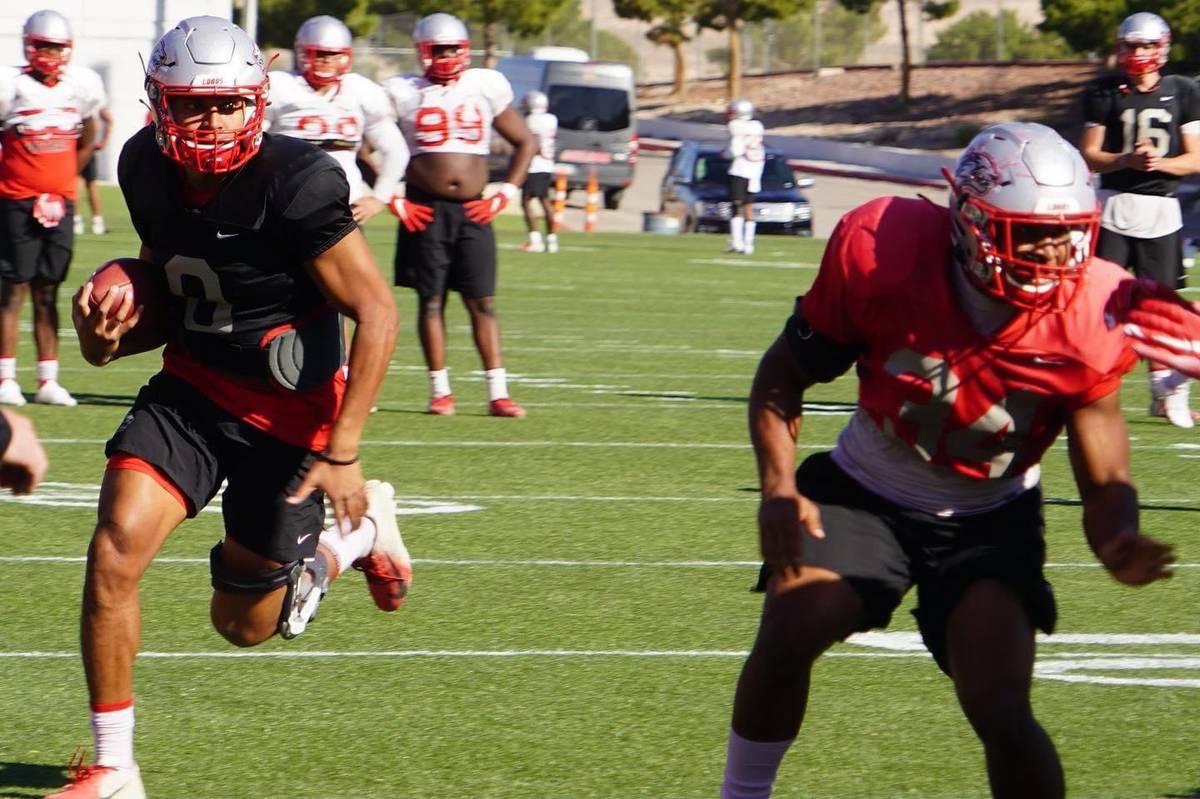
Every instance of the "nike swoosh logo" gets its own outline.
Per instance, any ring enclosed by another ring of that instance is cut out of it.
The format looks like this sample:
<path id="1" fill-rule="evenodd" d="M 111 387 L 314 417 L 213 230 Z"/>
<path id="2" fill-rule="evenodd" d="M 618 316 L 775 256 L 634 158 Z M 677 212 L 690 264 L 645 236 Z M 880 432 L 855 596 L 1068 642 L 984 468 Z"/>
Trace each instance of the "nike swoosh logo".
<path id="1" fill-rule="evenodd" d="M 1045 365 L 1064 365 L 1068 363 L 1068 359 L 1054 358 L 1048 358 L 1040 356 L 1034 356 L 1032 359 L 1034 363 Z"/>
<path id="2" fill-rule="evenodd" d="M 219 230 L 216 234 L 216 239 L 225 239 L 235 237 L 241 234 L 239 233 L 224 233 Z"/>
<path id="3" fill-rule="evenodd" d="M 1174 97 L 1174 95 L 1169 95 L 1167 96 L 1161 96 L 1159 99 L 1164 102 L 1172 100 Z"/>
<path id="4" fill-rule="evenodd" d="M 298 545 L 302 544 L 307 538 L 311 537 L 312 533 L 307 534 L 297 537 L 297 543 Z"/>

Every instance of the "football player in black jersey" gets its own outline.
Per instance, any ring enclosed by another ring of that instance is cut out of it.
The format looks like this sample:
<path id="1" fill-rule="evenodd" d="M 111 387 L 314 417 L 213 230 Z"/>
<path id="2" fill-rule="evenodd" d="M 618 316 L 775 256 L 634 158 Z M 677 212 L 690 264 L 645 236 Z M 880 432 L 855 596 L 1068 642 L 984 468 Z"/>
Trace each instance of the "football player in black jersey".
<path id="1" fill-rule="evenodd" d="M 1080 148 L 1090 168 L 1101 176 L 1099 197 L 1104 206 L 1097 255 L 1131 269 L 1135 274 L 1175 288 L 1182 284 L 1182 213 L 1175 195 L 1181 176 L 1200 172 L 1200 90 L 1190 77 L 1161 74 L 1168 58 L 1171 36 L 1165 20 L 1152 13 L 1138 12 L 1123 20 L 1117 34 L 1117 60 L 1120 72 L 1097 79 L 1086 88 L 1084 98 L 1084 130 Z M 1195 424 L 1188 403 L 1187 377 L 1150 361 L 1151 415 L 1164 416 L 1174 425 L 1189 429 Z"/>
<path id="2" fill-rule="evenodd" d="M 351 214 L 346 177 L 335 161 L 311 143 L 261 133 L 268 81 L 259 49 L 241 29 L 218 17 L 192 17 L 165 34 L 150 55 L 145 83 L 154 121 L 125 143 L 117 173 L 141 244 L 141 258 L 163 269 L 170 306 L 162 370 L 151 378 L 108 444 L 96 526 L 89 550 L 81 624 L 82 652 L 91 703 L 96 763 L 82 769 L 58 797 L 144 797 L 140 774 L 133 757 L 133 665 L 139 634 L 138 582 L 166 538 L 185 519 L 199 512 L 226 482 L 222 503 L 226 535 L 211 552 L 211 622 L 235 646 L 254 646 L 278 633 L 290 638 L 303 631 L 332 579 L 352 566 L 363 571 L 377 607 L 397 610 L 411 581 L 411 564 L 396 525 L 392 486 L 364 480 L 357 460 L 361 432 L 390 360 L 398 327 L 394 301 Z M 130 293 L 110 291 L 92 311 L 90 281 L 76 295 L 72 313 L 84 358 L 99 367 L 122 355 L 121 338 L 140 318 Z M 347 361 L 340 313 L 357 322 Z M 337 523 L 323 531 L 324 497 L 328 497 Z"/>

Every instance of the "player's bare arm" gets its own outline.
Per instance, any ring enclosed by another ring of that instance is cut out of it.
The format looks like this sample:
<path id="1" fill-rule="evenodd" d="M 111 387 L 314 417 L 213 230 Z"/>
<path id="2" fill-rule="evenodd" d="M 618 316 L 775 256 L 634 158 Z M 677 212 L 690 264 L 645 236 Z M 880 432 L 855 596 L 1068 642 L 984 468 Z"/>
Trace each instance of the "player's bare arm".
<path id="1" fill-rule="evenodd" d="M 1088 543 L 1103 565 L 1116 580 L 1129 585 L 1143 585 L 1172 576 L 1169 565 L 1174 562 L 1173 548 L 1139 533 L 1137 497 L 1130 478 L 1128 434 L 1120 407 L 1118 390 L 1072 413 L 1068 422 L 1070 460 L 1083 505 L 1083 526 Z"/>
<path id="2" fill-rule="evenodd" d="M 761 492 L 758 520 L 762 554 L 765 563 L 785 580 L 795 577 L 803 563 L 803 535 L 805 531 L 817 538 L 823 537 L 819 512 L 816 506 L 798 493 L 795 482 L 796 440 L 801 424 L 804 392 L 814 381 L 807 376 L 793 354 L 787 341 L 781 335 L 768 349 L 761 360 L 751 388 L 748 412 L 749 431 L 757 462 Z"/>
<path id="3" fill-rule="evenodd" d="M 16 495 L 31 493 L 43 477 L 48 465 L 45 453 L 36 435 L 33 424 L 29 418 L 0 408 L 0 427 L 7 427 L 8 437 L 0 435 L 0 441 L 7 437 L 7 445 L 0 452 L 0 488 L 10 489 Z"/>
<path id="4" fill-rule="evenodd" d="M 497 115 L 493 121 L 494 128 L 506 141 L 514 147 L 514 151 L 510 159 L 505 181 L 516 186 L 522 185 L 526 178 L 531 160 L 537 152 L 538 141 L 529 130 L 523 118 L 510 106 Z"/>
<path id="5" fill-rule="evenodd" d="M 1079 148 L 1089 168 L 1094 172 L 1100 174 L 1125 169 L 1136 169 L 1147 172 L 1151 153 L 1148 142 L 1139 142 L 1134 151 L 1119 153 L 1105 152 L 1103 146 L 1106 131 L 1104 125 L 1089 125 L 1084 128 Z"/>
<path id="6" fill-rule="evenodd" d="M 81 171 L 91 159 L 96 148 L 96 117 L 89 117 L 83 121 L 80 138 L 77 143 L 77 157 L 78 169 Z"/>
<path id="7" fill-rule="evenodd" d="M 1185 134 L 1181 136 L 1181 147 L 1183 152 L 1177 156 L 1159 159 L 1155 168 L 1159 171 L 1178 176 L 1185 176 L 1200 172 L 1200 133 L 1196 134 Z"/>
<path id="8" fill-rule="evenodd" d="M 354 230 L 306 266 L 335 309 L 357 322 L 350 346 L 348 384 L 341 411 L 332 429 L 325 460 L 318 460 L 292 498 L 301 499 L 316 488 L 325 490 L 340 524 L 348 519 L 353 527 L 357 527 L 366 508 L 365 496 L 362 492 L 364 481 L 357 462 L 361 433 L 386 373 L 394 347 L 399 323 L 392 293 L 382 277 L 361 231 Z"/>

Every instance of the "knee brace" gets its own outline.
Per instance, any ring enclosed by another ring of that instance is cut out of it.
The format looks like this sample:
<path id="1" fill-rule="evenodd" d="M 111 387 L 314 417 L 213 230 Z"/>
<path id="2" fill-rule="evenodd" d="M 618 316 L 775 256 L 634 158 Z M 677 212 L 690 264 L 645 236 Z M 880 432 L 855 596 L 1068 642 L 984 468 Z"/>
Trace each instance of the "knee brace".
<path id="1" fill-rule="evenodd" d="M 328 588 L 327 568 L 323 559 L 318 557 L 306 562 L 299 560 L 287 563 L 275 569 L 250 576 L 234 573 L 226 567 L 220 556 L 223 543 L 219 542 L 210 551 L 210 566 L 212 585 L 215 590 L 238 594 L 262 594 L 271 592 L 283 586 L 287 587 L 279 619 L 279 632 L 284 638 L 291 639 L 300 634 L 315 615 L 320 600 Z"/>

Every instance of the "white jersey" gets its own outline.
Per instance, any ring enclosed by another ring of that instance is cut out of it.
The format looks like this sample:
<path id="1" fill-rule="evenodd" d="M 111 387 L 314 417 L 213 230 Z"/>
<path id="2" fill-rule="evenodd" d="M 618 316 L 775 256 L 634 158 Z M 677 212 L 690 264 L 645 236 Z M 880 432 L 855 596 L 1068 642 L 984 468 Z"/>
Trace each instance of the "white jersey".
<path id="1" fill-rule="evenodd" d="M 765 156 L 763 141 L 764 126 L 758 120 L 733 119 L 728 122 L 729 142 L 727 153 L 733 160 L 728 172 L 729 175 L 746 178 L 750 183 L 749 189 L 753 194 L 759 191 Z"/>
<path id="2" fill-rule="evenodd" d="M 350 201 L 354 202 L 366 193 L 356 159 L 364 138 L 380 156 L 381 164 L 372 194 L 385 202 L 390 199 L 407 165 L 407 149 L 396 125 L 391 102 L 381 86 L 357 73 L 348 73 L 324 93 L 313 88 L 303 76 L 291 72 L 273 71 L 270 75 L 269 102 L 266 111 L 267 128 L 272 133 L 307 140 L 325 150 L 343 167 L 350 185 Z"/>
<path id="3" fill-rule="evenodd" d="M 531 161 L 528 171 L 532 173 L 549 173 L 554 171 L 555 145 L 558 123 L 556 116 L 547 112 L 529 113 L 525 119 L 526 124 L 530 131 L 537 137 L 539 144 L 538 150 Z"/>
<path id="4" fill-rule="evenodd" d="M 384 81 L 383 86 L 391 98 L 403 133 L 413 157 L 429 153 L 458 153 L 485 156 L 489 153 L 492 125 L 496 116 L 512 105 L 514 94 L 508 79 L 497 70 L 475 68 L 466 70 L 453 82 L 446 84 L 435 83 L 422 76 L 413 75 L 397 76 Z"/>
<path id="5" fill-rule="evenodd" d="M 63 69 L 53 87 L 36 80 L 25 68 L 0 68 L 0 126 L 3 142 L 3 158 L 0 162 L 0 196 L 17 199 L 45 193 L 54 193 L 73 199 L 76 195 L 78 167 L 76 160 L 77 147 L 84 121 L 96 115 L 107 102 L 103 84 L 96 71 L 69 63 Z"/>

